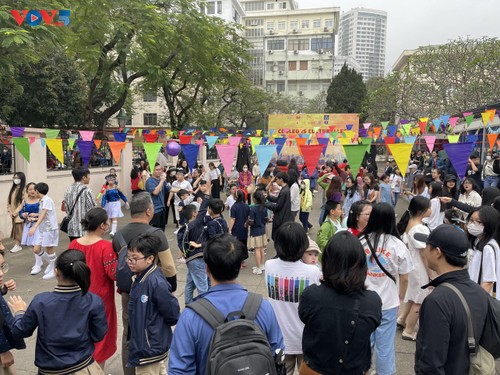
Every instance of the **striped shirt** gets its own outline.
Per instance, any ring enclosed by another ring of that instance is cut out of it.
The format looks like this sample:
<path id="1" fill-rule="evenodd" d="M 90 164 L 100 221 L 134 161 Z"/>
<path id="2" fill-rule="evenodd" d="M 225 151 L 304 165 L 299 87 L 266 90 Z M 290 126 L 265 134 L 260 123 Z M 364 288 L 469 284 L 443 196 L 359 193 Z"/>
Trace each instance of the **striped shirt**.
<path id="1" fill-rule="evenodd" d="M 85 185 L 75 181 L 66 191 L 64 197 L 66 212 L 68 214 L 73 206 L 78 195 L 81 190 L 85 189 L 76 202 L 76 204 L 70 221 L 68 227 L 68 237 L 81 237 L 84 235 L 84 231 L 81 225 L 81 221 L 89 210 L 95 206 L 95 198 L 91 190 Z"/>

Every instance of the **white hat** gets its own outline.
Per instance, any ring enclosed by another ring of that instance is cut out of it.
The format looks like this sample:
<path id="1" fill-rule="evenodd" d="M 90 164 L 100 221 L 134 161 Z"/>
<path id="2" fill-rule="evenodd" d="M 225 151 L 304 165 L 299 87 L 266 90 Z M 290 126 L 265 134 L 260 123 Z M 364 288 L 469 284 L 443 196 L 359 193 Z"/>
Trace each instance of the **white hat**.
<path id="1" fill-rule="evenodd" d="M 407 168 L 412 169 L 417 169 L 418 168 L 416 164 L 412 164 Z"/>

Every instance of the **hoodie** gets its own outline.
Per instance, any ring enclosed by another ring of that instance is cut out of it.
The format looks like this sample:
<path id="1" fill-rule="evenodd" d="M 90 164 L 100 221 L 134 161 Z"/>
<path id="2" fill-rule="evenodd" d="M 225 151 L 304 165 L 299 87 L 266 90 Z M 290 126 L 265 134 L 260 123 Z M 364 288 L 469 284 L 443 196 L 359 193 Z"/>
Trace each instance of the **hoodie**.
<path id="1" fill-rule="evenodd" d="M 305 189 L 301 189 L 300 196 L 300 211 L 305 212 L 311 212 L 312 206 L 312 194 L 310 188 L 310 181 L 309 179 L 305 179 L 301 181 L 305 184 Z"/>

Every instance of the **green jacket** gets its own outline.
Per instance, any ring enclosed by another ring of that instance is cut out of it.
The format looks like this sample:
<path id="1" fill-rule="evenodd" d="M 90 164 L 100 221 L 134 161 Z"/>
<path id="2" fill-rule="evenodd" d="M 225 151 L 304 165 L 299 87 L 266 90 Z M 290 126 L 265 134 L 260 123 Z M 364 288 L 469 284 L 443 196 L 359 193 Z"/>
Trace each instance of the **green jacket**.
<path id="1" fill-rule="evenodd" d="M 326 245 L 332 236 L 336 233 L 337 229 L 330 219 L 326 218 L 319 230 L 317 235 L 317 239 L 316 241 L 318 245 L 322 252 L 323 252 L 326 246 Z"/>

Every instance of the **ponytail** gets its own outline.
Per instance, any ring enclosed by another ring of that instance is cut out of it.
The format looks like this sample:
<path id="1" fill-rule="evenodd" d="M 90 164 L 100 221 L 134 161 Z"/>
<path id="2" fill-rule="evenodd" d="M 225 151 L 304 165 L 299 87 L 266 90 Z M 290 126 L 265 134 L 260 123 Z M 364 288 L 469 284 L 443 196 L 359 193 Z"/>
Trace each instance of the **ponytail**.
<path id="1" fill-rule="evenodd" d="M 408 209 L 403 215 L 397 226 L 397 229 L 400 234 L 403 234 L 406 230 L 406 228 L 411 217 L 420 215 L 424 213 L 429 209 L 431 204 L 429 199 L 425 197 L 421 196 L 416 196 L 411 199 Z"/>
<path id="2" fill-rule="evenodd" d="M 56 267 L 62 274 L 63 278 L 74 282 L 82 289 L 82 295 L 84 295 L 88 292 L 90 285 L 90 277 L 91 271 L 86 262 L 85 256 L 80 250 L 68 249 L 59 255 L 56 261 Z"/>
<path id="3" fill-rule="evenodd" d="M 403 234 L 405 231 L 411 216 L 409 210 L 406 210 L 397 225 L 397 229 L 400 234 Z"/>

